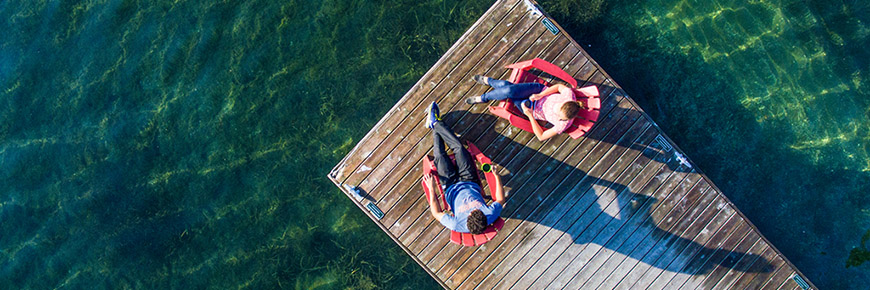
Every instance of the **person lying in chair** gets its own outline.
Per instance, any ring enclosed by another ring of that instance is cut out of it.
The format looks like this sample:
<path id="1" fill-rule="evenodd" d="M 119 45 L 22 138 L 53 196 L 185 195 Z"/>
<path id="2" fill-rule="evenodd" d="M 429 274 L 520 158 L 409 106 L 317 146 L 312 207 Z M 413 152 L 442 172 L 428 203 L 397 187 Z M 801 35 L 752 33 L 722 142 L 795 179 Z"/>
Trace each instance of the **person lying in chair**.
<path id="1" fill-rule="evenodd" d="M 495 174 L 496 186 L 493 195 L 494 201 L 491 205 L 487 205 L 483 197 L 483 193 L 478 180 L 474 159 L 453 131 L 442 122 L 437 105 L 433 102 L 427 109 L 426 127 L 432 129 L 434 156 L 434 161 L 440 183 L 444 191 L 446 202 L 452 210 L 452 214 L 445 212 L 440 205 L 437 184 L 431 174 L 424 174 L 424 178 L 429 187 L 430 194 L 428 200 L 432 216 L 446 227 L 457 232 L 480 234 L 491 224 L 498 219 L 503 208 L 504 198 L 503 189 L 499 175 Z M 445 150 L 445 143 L 453 150 L 455 157 L 455 165 Z M 492 170 L 495 171 L 494 164 Z"/>
<path id="2" fill-rule="evenodd" d="M 495 79 L 478 75 L 474 75 L 473 80 L 481 84 L 490 86 L 494 89 L 480 96 L 471 96 L 464 101 L 468 104 L 482 103 L 497 100 L 510 100 L 517 108 L 521 109 L 529 120 L 540 120 L 548 122 L 554 126 L 546 131 L 536 122 L 530 122 L 535 135 L 541 142 L 564 132 L 571 124 L 581 109 L 586 109 L 583 103 L 577 101 L 573 92 L 569 87 L 559 84 L 548 87 L 538 83 L 521 83 L 515 84 L 508 81 Z"/>

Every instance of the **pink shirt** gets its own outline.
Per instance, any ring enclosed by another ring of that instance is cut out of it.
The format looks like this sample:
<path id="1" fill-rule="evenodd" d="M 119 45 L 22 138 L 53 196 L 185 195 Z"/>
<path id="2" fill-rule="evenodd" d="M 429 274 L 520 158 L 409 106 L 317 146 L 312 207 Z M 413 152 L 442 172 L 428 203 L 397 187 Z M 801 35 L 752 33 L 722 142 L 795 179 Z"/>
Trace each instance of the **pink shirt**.
<path id="1" fill-rule="evenodd" d="M 540 99 L 535 102 L 533 110 L 533 117 L 538 120 L 543 120 L 553 124 L 559 133 L 563 133 L 573 121 L 571 120 L 560 120 L 560 114 L 561 107 L 565 102 L 577 100 L 576 99 L 573 92 L 570 88 L 565 87 L 560 89 L 558 93 L 551 94 Z"/>

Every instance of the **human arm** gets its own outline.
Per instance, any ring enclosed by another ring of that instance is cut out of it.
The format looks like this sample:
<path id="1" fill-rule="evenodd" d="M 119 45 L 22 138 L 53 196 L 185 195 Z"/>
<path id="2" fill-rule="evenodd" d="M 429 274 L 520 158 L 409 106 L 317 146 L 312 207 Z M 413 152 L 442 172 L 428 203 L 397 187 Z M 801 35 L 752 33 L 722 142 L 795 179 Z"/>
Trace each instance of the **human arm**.
<path id="1" fill-rule="evenodd" d="M 568 89 L 568 87 L 561 84 L 556 84 L 545 89 L 541 92 L 536 94 L 532 94 L 529 98 L 529 100 L 534 101 L 541 99 L 542 97 L 550 95 L 563 90 L 564 89 Z"/>
<path id="2" fill-rule="evenodd" d="M 436 220 L 440 220 L 445 214 L 443 210 L 441 209 L 440 202 L 438 202 L 438 190 L 436 182 L 434 176 L 431 174 L 424 174 L 423 178 L 425 182 L 429 189 L 428 201 L 430 208 L 430 212 Z"/>
<path id="3" fill-rule="evenodd" d="M 539 123 L 533 118 L 532 110 L 523 103 L 522 105 L 522 109 L 524 113 L 528 118 L 531 124 L 533 132 L 539 141 L 543 141 L 548 139 L 560 133 L 555 127 L 545 130 L 541 127 Z"/>
<path id="4" fill-rule="evenodd" d="M 495 192 L 491 193 L 495 203 L 496 202 L 497 202 L 503 205 L 505 201 L 504 191 L 502 182 L 498 173 L 495 165 L 493 163 L 492 168 L 492 170 L 495 182 Z"/>

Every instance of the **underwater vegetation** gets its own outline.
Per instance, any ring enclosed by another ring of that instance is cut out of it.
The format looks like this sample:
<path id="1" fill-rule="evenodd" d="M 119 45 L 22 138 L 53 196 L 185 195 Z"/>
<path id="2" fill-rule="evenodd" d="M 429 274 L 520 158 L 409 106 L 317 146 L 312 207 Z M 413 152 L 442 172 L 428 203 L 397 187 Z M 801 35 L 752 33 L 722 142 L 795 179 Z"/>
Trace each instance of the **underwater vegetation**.
<path id="1" fill-rule="evenodd" d="M 849 259 L 847 260 L 846 267 L 857 267 L 870 260 L 870 247 L 866 244 L 870 239 L 870 229 L 861 237 L 860 246 L 852 249 L 850 252 Z"/>
<path id="2" fill-rule="evenodd" d="M 493 2 L 489 1 L 357 1 L 353 0 L 287 1 L 105 1 L 19 1 L 0 1 L 0 181 L 0 288 L 277 288 L 310 289 L 438 288 L 437 284 L 325 178 L 326 174 Z M 834 289 L 857 288 L 849 282 L 870 279 L 867 260 L 868 200 L 870 99 L 867 90 L 870 3 L 863 1 L 660 1 L 540 1 L 542 8 L 554 16 L 667 132 L 784 254 L 819 286 Z"/>
<path id="3" fill-rule="evenodd" d="M 439 286 L 335 188 L 324 175 L 489 6 L 483 2 L 450 1 L 3 1 L 0 9 L 0 153 L 0 289 L 101 288 L 268 288 L 314 289 L 435 288 Z"/>

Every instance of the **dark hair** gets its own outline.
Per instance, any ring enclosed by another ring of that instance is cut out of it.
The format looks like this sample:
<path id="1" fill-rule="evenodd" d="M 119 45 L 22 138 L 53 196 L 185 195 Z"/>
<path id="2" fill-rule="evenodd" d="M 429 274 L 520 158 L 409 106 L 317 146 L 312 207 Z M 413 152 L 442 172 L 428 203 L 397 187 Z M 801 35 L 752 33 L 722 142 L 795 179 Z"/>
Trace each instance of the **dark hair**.
<path id="1" fill-rule="evenodd" d="M 479 234 L 483 233 L 487 226 L 487 218 L 480 209 L 474 209 L 469 215 L 467 219 L 467 227 L 472 234 Z"/>
<path id="2" fill-rule="evenodd" d="M 577 101 L 569 101 L 564 103 L 561 107 L 561 110 L 565 115 L 568 119 L 572 119 L 576 117 L 579 112 L 580 109 L 586 109 L 585 105 Z"/>

